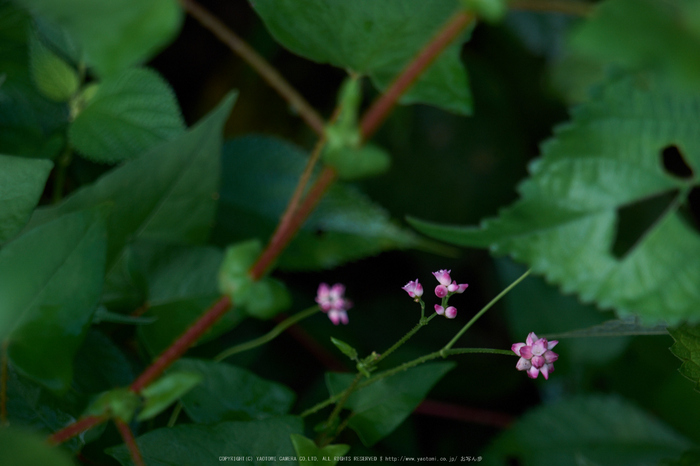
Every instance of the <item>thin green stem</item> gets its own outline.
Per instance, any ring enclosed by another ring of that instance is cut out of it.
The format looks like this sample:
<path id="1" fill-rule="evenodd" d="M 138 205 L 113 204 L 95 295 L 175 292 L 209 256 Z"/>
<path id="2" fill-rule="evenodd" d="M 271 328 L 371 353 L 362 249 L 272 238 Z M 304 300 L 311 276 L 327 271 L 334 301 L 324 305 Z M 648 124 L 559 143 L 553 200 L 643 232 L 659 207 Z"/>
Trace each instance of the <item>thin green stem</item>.
<path id="1" fill-rule="evenodd" d="M 318 442 L 319 447 L 322 447 L 328 444 L 335 436 L 335 432 L 332 434 L 330 439 L 328 439 L 328 430 L 332 427 L 335 420 L 338 417 L 349 397 L 357 388 L 359 383 L 363 376 L 362 373 L 358 372 L 348 388 L 343 391 L 342 394 L 328 418 L 325 424 L 325 429 Z"/>
<path id="2" fill-rule="evenodd" d="M 466 331 L 487 311 L 497 302 L 531 273 L 531 269 L 528 269 L 527 271 L 500 293 L 485 306 L 469 321 L 441 351 L 447 354 L 447 352 Z"/>
<path id="3" fill-rule="evenodd" d="M 384 359 L 405 343 L 407 341 L 419 330 L 423 327 L 427 325 L 429 321 L 433 319 L 437 314 L 435 313 L 430 316 L 426 318 L 422 315 L 421 319 L 418 324 L 417 324 L 399 340 L 392 346 L 380 355 L 381 356 L 374 361 L 375 365 Z M 424 307 L 422 305 L 422 313 Z"/>
<path id="4" fill-rule="evenodd" d="M 285 330 L 296 323 L 314 314 L 321 309 L 317 306 L 313 306 L 288 318 L 281 322 L 265 335 L 244 343 L 232 347 L 218 354 L 214 359 L 216 362 L 221 361 L 233 355 L 249 350 L 273 340 Z"/>
<path id="5" fill-rule="evenodd" d="M 443 349 L 415 359 L 407 362 L 396 367 L 377 374 L 372 377 L 357 384 L 354 390 L 359 390 L 397 373 L 431 360 L 452 355 L 477 353 L 482 354 L 495 354 L 511 356 L 516 356 L 512 351 L 486 348 L 458 348 L 447 350 Z M 300 416 L 305 417 L 315 413 L 341 399 L 349 389 L 347 389 L 342 392 L 330 397 L 324 401 L 317 404 L 301 413 Z"/>

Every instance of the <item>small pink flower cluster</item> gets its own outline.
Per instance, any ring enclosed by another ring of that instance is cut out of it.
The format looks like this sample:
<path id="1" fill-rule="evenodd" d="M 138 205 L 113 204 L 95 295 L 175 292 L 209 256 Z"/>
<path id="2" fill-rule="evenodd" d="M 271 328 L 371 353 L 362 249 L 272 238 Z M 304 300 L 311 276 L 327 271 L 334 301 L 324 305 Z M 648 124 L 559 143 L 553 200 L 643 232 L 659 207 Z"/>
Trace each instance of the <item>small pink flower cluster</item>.
<path id="1" fill-rule="evenodd" d="M 541 371 L 545 379 L 548 379 L 549 375 L 554 369 L 553 363 L 558 359 L 558 354 L 551 351 L 558 343 L 557 339 L 548 342 L 546 338 L 539 338 L 533 331 L 526 337 L 526 343 L 514 343 L 511 348 L 514 353 L 521 357 L 516 365 L 516 369 L 520 371 L 526 371 L 529 377 L 535 379 Z"/>
<path id="2" fill-rule="evenodd" d="M 337 283 L 331 287 L 325 283 L 320 283 L 315 300 L 319 305 L 322 311 L 328 314 L 329 319 L 337 326 L 339 323 L 348 324 L 349 320 L 346 311 L 352 307 L 352 302 L 344 297 L 345 289 L 344 285 Z"/>
<path id="3" fill-rule="evenodd" d="M 448 298 L 453 294 L 457 293 L 462 294 L 467 288 L 469 284 L 458 284 L 450 278 L 450 272 L 452 271 L 443 269 L 433 273 L 439 283 L 435 290 L 435 295 L 439 298 Z M 401 289 L 406 291 L 416 302 L 420 302 L 423 294 L 423 288 L 418 279 L 411 281 Z M 436 304 L 434 308 L 437 314 L 444 315 L 448 318 L 452 319 L 456 317 L 457 313 L 457 309 L 453 306 L 445 308 L 441 305 Z"/>

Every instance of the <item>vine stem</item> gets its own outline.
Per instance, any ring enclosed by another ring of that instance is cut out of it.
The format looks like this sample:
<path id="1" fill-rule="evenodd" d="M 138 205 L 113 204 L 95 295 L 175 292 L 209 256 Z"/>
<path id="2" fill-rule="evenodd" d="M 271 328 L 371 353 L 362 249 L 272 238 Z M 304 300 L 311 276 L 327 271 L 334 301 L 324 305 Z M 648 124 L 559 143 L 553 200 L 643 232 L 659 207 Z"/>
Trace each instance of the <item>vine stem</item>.
<path id="1" fill-rule="evenodd" d="M 89 429 L 97 426 L 108 420 L 108 416 L 89 416 L 82 418 L 49 436 L 48 441 L 50 444 L 57 445 L 62 443 L 76 436 Z"/>
<path id="2" fill-rule="evenodd" d="M 531 269 L 529 269 L 494 298 L 475 315 L 455 336 L 441 351 L 447 354 L 450 349 L 455 343 L 477 320 L 497 302 L 531 273 Z"/>
<path id="3" fill-rule="evenodd" d="M 524 10 L 561 13 L 574 16 L 587 17 L 591 15 L 594 8 L 595 7 L 591 4 L 573 0 L 566 1 L 558 0 L 510 0 L 508 5 L 511 9 L 518 10 Z"/>
<path id="4" fill-rule="evenodd" d="M 460 10 L 447 22 L 437 34 L 408 65 L 404 70 L 392 83 L 389 87 L 371 106 L 363 116 L 360 125 L 363 140 L 369 139 L 379 127 L 396 104 L 398 100 L 417 79 L 439 55 L 466 27 L 474 22 L 476 18 L 472 12 Z"/>
<path id="5" fill-rule="evenodd" d="M 158 358 L 131 384 L 130 390 L 136 393 L 138 393 L 154 381 L 173 363 L 178 359 L 208 330 L 227 312 L 232 305 L 231 299 L 226 295 L 224 295 L 177 339 L 172 345 L 162 352 Z"/>
<path id="6" fill-rule="evenodd" d="M 294 109 L 310 128 L 320 136 L 324 134 L 325 123 L 323 119 L 316 111 L 304 98 L 280 73 L 252 48 L 229 28 L 211 13 L 193 0 L 179 0 L 183 8 L 205 28 L 211 32 L 223 43 L 242 58 Z"/>
<path id="7" fill-rule="evenodd" d="M 510 350 L 505 350 L 485 348 L 457 348 L 446 350 L 443 349 L 418 358 L 377 374 L 370 378 L 356 385 L 356 387 L 350 387 L 301 413 L 300 416 L 305 417 L 314 413 L 334 403 L 347 395 L 347 393 L 350 389 L 359 390 L 375 383 L 383 379 L 433 359 L 452 355 L 477 353 L 486 354 L 495 354 L 511 356 L 518 356 Z"/>
<path id="8" fill-rule="evenodd" d="M 7 395 L 8 373 L 8 364 L 9 366 L 7 351 L 8 353 L 8 340 L 4 340 L 0 349 L 0 422 L 0 426 L 7 424 Z"/>
<path id="9" fill-rule="evenodd" d="M 388 356 L 401 346 L 416 333 L 420 329 L 428 324 L 428 322 L 439 314 L 435 313 L 430 316 L 426 318 L 422 316 L 418 324 L 417 324 L 399 340 L 393 345 L 379 356 L 374 362 L 374 364 L 377 364 Z M 425 305 L 422 305 L 422 313 Z"/>
<path id="10" fill-rule="evenodd" d="M 128 424 L 121 420 L 115 417 L 114 422 L 128 449 L 131 457 L 135 466 L 145 466 L 145 464 L 139 448 L 136 442 L 132 432 Z"/>

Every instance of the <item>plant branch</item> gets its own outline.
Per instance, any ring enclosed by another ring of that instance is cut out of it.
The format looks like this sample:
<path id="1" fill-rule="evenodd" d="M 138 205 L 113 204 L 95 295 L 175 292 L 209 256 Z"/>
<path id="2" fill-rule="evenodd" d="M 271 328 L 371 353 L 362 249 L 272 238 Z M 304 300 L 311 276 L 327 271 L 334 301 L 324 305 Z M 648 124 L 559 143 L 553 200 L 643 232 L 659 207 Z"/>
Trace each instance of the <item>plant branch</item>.
<path id="1" fill-rule="evenodd" d="M 232 304 L 231 299 L 227 296 L 223 296 L 211 307 L 193 324 L 143 372 L 130 386 L 131 391 L 138 393 L 155 380 L 174 362 L 178 359 L 208 330 L 228 311 Z"/>
<path id="2" fill-rule="evenodd" d="M 49 436 L 48 441 L 50 444 L 57 445 L 62 443 L 90 429 L 99 425 L 108 420 L 108 416 L 88 416 L 83 418 L 82 418 Z"/>
<path id="3" fill-rule="evenodd" d="M 139 448 L 136 442 L 132 432 L 128 424 L 121 420 L 115 417 L 114 422 L 128 449 L 131 457 L 135 466 L 145 466 L 145 464 Z"/>
<path id="4" fill-rule="evenodd" d="M 255 281 L 262 278 L 298 231 L 303 223 L 314 209 L 325 193 L 330 187 L 337 177 L 336 171 L 330 167 L 325 167 L 321 172 L 305 198 L 294 214 L 286 224 L 284 228 L 279 227 L 263 252 L 251 269 L 250 274 Z"/>
<path id="5" fill-rule="evenodd" d="M 519 283 L 528 276 L 532 269 L 528 269 L 527 271 L 494 298 L 475 315 L 455 336 L 442 350 L 447 354 L 449 350 L 455 343 L 477 320 L 497 302 Z"/>
<path id="6" fill-rule="evenodd" d="M 419 330 L 423 327 L 427 325 L 429 321 L 433 319 L 437 314 L 435 313 L 430 316 L 426 318 L 422 316 L 418 324 L 417 324 L 398 341 L 391 347 L 381 354 L 374 362 L 376 364 L 384 359 L 405 343 L 409 339 Z M 422 310 L 425 308 L 422 306 Z"/>
<path id="7" fill-rule="evenodd" d="M 593 4 L 580 1 L 572 0 L 509 0 L 509 8 L 516 10 L 524 10 L 561 13 L 574 16 L 587 17 L 591 15 L 594 8 Z"/>
<path id="8" fill-rule="evenodd" d="M 394 81 L 389 87 L 372 105 L 364 115 L 360 123 L 361 133 L 364 141 L 369 139 L 387 117 L 399 99 L 417 79 L 452 41 L 461 34 L 466 27 L 475 21 L 475 16 L 472 12 L 459 11 L 446 23 L 438 33 L 422 50 Z"/>
<path id="9" fill-rule="evenodd" d="M 223 43 L 242 58 L 294 109 L 298 112 L 300 116 L 313 131 L 322 136 L 324 132 L 325 122 L 316 111 L 289 83 L 277 70 L 229 28 L 207 10 L 193 0 L 180 0 L 183 8 L 205 28 L 211 32 Z"/>

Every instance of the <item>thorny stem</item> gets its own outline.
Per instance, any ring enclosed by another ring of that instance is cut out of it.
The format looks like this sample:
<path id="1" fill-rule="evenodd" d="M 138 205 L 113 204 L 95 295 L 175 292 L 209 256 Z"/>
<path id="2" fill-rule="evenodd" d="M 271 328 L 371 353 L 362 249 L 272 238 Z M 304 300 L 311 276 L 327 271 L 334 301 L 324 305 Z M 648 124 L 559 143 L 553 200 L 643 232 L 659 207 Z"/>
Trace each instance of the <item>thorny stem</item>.
<path id="1" fill-rule="evenodd" d="M 477 353 L 506 355 L 511 356 L 517 356 L 512 351 L 486 348 L 455 348 L 457 349 L 440 350 L 418 358 L 377 374 L 370 378 L 359 383 L 352 391 L 359 390 L 397 373 L 431 360 L 451 355 Z M 351 387 L 342 392 L 323 401 L 301 413 L 300 416 L 305 417 L 319 411 L 342 398 Z"/>
<path id="2" fill-rule="evenodd" d="M 475 315 L 455 336 L 440 352 L 444 352 L 445 355 L 449 354 L 449 350 L 455 343 L 478 319 L 513 288 L 529 275 L 532 269 L 528 269 L 525 273 L 512 283 L 494 298 Z"/>
<path id="3" fill-rule="evenodd" d="M 4 340 L 0 349 L 0 422 L 0 426 L 7 424 L 7 395 L 8 373 L 8 357 L 7 353 L 8 349 L 8 340 Z"/>
<path id="4" fill-rule="evenodd" d="M 193 324 L 142 373 L 130 386 L 131 391 L 138 393 L 155 380 L 174 362 L 178 359 L 217 321 L 225 314 L 232 305 L 231 300 L 228 296 L 223 296 Z"/>
<path id="5" fill-rule="evenodd" d="M 379 127 L 396 104 L 398 100 L 449 44 L 462 33 L 464 29 L 475 21 L 475 16 L 472 12 L 459 11 L 446 23 L 434 38 L 423 49 L 393 82 L 389 87 L 372 105 L 363 116 L 360 125 L 363 140 L 369 139 Z"/>
<path id="6" fill-rule="evenodd" d="M 292 108 L 296 110 L 309 127 L 321 137 L 324 133 L 324 120 L 308 102 L 290 85 L 282 75 L 251 47 L 222 22 L 199 4 L 193 0 L 179 0 L 185 10 L 205 28 L 211 32 L 222 42 L 247 62 L 281 97 L 287 101 Z"/>
<path id="7" fill-rule="evenodd" d="M 524 10 L 561 13 L 574 16 L 587 17 L 591 15 L 595 5 L 581 1 L 571 0 L 567 1 L 561 0 L 509 0 L 509 8 L 516 10 Z"/>
<path id="8" fill-rule="evenodd" d="M 132 432 L 128 424 L 121 420 L 115 417 L 114 422 L 128 449 L 131 457 L 135 466 L 145 466 L 145 464 L 139 448 L 136 442 Z"/>

